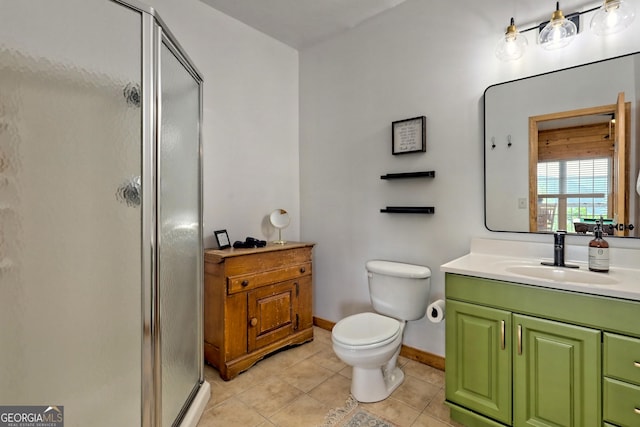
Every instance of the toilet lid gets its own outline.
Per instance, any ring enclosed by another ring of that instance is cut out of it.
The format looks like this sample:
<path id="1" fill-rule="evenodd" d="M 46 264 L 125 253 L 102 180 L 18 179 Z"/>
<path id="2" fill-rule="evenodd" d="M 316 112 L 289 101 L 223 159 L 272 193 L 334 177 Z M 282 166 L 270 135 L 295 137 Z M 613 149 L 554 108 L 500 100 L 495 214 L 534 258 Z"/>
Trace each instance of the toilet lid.
<path id="1" fill-rule="evenodd" d="M 350 316 L 338 322 L 333 328 L 332 333 L 334 339 L 344 344 L 351 346 L 358 346 L 369 345 L 384 342 L 394 338 L 400 333 L 400 322 L 395 319 L 374 313 L 365 312 Z"/>

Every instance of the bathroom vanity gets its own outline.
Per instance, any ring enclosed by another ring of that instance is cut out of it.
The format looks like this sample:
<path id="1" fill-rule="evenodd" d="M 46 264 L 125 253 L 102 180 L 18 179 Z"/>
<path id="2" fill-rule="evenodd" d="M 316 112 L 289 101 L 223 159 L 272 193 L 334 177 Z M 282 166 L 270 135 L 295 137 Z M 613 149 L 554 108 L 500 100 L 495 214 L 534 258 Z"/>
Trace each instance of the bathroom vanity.
<path id="1" fill-rule="evenodd" d="M 618 250 L 612 258 L 619 261 L 609 274 L 589 273 L 584 263 L 577 262 L 581 269 L 572 273 L 553 267 L 540 266 L 541 254 L 548 252 L 551 245 L 526 242 L 504 242 L 476 239 L 470 254 L 441 266 L 446 275 L 446 400 L 451 410 L 451 418 L 468 426 L 640 426 L 640 295 L 640 270 L 636 269 L 638 250 Z M 580 261 L 584 248 L 575 248 L 569 256 Z"/>
<path id="2" fill-rule="evenodd" d="M 298 243 L 291 242 L 283 244 L 269 244 L 263 248 L 212 250 L 205 250 L 204 307 L 204 352 L 206 362 L 216 367 L 223 379 L 230 380 L 270 353 L 289 345 L 302 343 L 313 339 L 312 298 L 312 243 Z"/>

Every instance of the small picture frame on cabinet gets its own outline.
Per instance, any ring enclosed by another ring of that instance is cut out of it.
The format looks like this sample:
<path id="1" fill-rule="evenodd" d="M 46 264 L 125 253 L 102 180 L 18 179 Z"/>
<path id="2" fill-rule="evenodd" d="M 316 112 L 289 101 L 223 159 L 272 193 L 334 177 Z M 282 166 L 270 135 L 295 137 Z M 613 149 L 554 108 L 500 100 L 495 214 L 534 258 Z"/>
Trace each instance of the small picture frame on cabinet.
<path id="1" fill-rule="evenodd" d="M 405 154 L 415 152 L 426 152 L 426 116 L 416 117 L 392 122 L 392 155 Z"/>
<path id="2" fill-rule="evenodd" d="M 214 233 L 219 249 L 226 249 L 231 247 L 230 240 L 229 238 L 226 230 L 216 230 L 218 231 L 214 231 Z"/>

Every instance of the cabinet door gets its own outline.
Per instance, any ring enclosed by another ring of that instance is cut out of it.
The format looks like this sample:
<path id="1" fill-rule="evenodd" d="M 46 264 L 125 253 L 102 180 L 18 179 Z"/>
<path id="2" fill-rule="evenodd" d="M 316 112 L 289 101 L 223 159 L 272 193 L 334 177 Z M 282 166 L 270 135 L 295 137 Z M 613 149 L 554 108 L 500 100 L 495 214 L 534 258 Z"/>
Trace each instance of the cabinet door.
<path id="1" fill-rule="evenodd" d="M 600 331 L 557 322 L 520 315 L 513 315 L 514 339 L 516 346 L 514 360 L 514 426 L 557 427 L 580 427 L 601 426 L 601 344 Z"/>
<path id="2" fill-rule="evenodd" d="M 507 424 L 511 424 L 511 401 L 512 385 L 511 373 L 512 369 L 511 346 L 507 339 L 510 335 L 511 325 L 511 312 L 449 300 L 446 300 L 446 353 L 447 357 L 446 378 L 446 400 L 452 402 Z"/>
<path id="3" fill-rule="evenodd" d="M 296 326 L 296 314 L 293 309 L 297 306 L 297 282 L 290 281 L 262 287 L 248 293 L 248 351 L 251 352 L 292 334 Z"/>

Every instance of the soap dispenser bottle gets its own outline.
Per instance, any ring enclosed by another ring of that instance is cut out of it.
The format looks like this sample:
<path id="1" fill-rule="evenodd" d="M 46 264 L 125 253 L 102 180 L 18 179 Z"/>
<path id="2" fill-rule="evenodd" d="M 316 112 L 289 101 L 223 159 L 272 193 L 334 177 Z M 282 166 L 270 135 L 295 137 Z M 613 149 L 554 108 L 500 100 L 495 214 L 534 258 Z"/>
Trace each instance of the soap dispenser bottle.
<path id="1" fill-rule="evenodd" d="M 595 238 L 589 242 L 588 257 L 589 270 L 596 272 L 609 272 L 609 245 L 607 241 L 602 238 L 603 231 L 602 230 L 602 217 L 599 221 L 597 220 L 594 230 Z"/>

